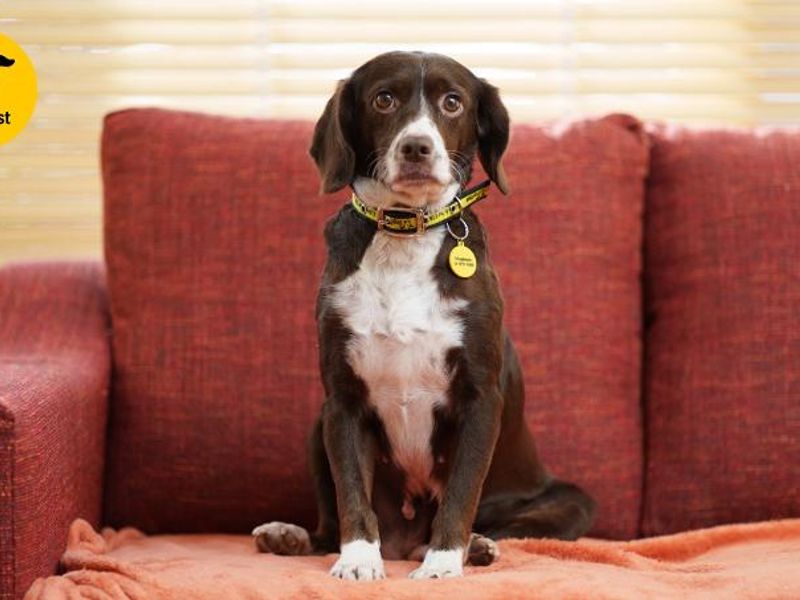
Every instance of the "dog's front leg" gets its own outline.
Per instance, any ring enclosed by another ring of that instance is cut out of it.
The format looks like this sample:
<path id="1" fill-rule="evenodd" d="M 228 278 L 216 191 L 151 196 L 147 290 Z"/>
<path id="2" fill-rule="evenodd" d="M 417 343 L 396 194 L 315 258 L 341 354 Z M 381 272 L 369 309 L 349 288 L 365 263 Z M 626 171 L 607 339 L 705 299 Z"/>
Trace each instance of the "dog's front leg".
<path id="1" fill-rule="evenodd" d="M 497 389 L 477 390 L 470 398 L 460 398 L 458 436 L 448 476 L 439 508 L 432 524 L 431 542 L 421 566 L 411 573 L 410 577 L 416 579 L 453 577 L 462 575 L 473 523 L 483 484 L 488 471 L 499 432 L 502 406 L 502 397 Z"/>
<path id="2" fill-rule="evenodd" d="M 385 577 L 381 555 L 377 518 L 371 506 L 371 494 L 375 455 L 375 444 L 367 430 L 363 421 L 362 411 L 332 397 L 325 404 L 323 416 L 323 437 L 336 490 L 337 507 L 340 530 L 340 557 L 330 571 L 331 575 L 344 579 L 361 580 L 381 579 Z"/>

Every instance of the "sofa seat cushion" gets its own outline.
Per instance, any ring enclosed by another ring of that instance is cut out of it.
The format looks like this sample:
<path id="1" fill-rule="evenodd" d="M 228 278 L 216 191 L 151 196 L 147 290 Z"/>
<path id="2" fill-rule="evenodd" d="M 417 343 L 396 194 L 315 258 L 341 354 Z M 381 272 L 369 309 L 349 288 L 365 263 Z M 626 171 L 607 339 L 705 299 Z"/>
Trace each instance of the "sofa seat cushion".
<path id="1" fill-rule="evenodd" d="M 306 438 L 323 399 L 317 368 L 314 299 L 324 257 L 323 224 L 347 198 L 346 190 L 334 198 L 317 196 L 318 178 L 307 151 L 313 124 L 239 119 L 149 109 L 118 112 L 106 118 L 102 152 L 105 193 L 105 239 L 113 331 L 114 374 L 105 506 L 107 524 L 134 525 L 148 532 L 242 532 L 273 518 L 313 525 L 314 501 L 306 466 Z M 537 436 L 542 456 L 552 472 L 586 487 L 600 502 L 596 536 L 625 537 L 637 535 L 640 504 L 642 446 L 640 424 L 640 258 L 643 185 L 647 167 L 647 143 L 637 120 L 619 115 L 602 119 L 515 128 L 506 166 L 514 191 L 507 199 L 495 191 L 477 210 L 486 221 L 506 300 L 508 325 L 521 356 L 529 398 L 526 416 Z"/>
<path id="2" fill-rule="evenodd" d="M 800 166 L 800 131 L 693 131 L 675 127 L 652 127 L 652 160 L 646 208 L 646 347 L 645 384 L 648 442 L 644 533 L 654 535 L 720 523 L 800 516 Z"/>
<path id="3" fill-rule="evenodd" d="M 454 598 L 479 600 L 535 597 L 542 600 L 570 598 L 615 599 L 654 598 L 665 599 L 694 597 L 701 589 L 703 597 L 779 599 L 800 597 L 800 519 L 778 522 L 729 526 L 631 542 L 614 542 L 585 539 L 574 542 L 529 539 L 500 541 L 500 558 L 489 567 L 466 567 L 464 578 L 418 581 L 406 577 L 419 563 L 392 561 L 386 563 L 387 579 L 376 582 L 340 581 L 327 574 L 337 556 L 293 557 L 257 554 L 251 538 L 244 536 L 200 535 L 145 536 L 133 530 L 95 532 L 85 522 L 74 523 L 63 561 L 67 574 L 36 581 L 24 600 L 75 600 L 95 598 L 170 600 L 177 598 L 247 600 L 278 598 L 352 599 L 399 598 Z"/>

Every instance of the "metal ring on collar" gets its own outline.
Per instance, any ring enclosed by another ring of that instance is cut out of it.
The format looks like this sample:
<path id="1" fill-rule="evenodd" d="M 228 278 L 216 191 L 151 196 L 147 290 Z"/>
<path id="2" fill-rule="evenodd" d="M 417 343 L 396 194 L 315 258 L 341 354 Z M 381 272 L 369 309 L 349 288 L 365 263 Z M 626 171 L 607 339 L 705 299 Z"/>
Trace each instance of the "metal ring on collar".
<path id="1" fill-rule="evenodd" d="M 455 240 L 462 241 L 468 238 L 469 233 L 469 229 L 468 225 L 465 220 L 460 216 L 457 221 L 460 221 L 464 228 L 464 232 L 463 236 L 457 236 L 452 230 L 449 221 L 445 223 L 448 232 Z"/>

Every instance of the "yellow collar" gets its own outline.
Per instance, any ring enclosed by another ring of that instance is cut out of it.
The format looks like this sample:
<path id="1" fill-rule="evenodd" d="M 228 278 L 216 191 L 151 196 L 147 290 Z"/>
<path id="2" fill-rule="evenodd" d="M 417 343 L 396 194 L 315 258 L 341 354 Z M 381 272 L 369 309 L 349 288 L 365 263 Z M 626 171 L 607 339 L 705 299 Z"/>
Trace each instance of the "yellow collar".
<path id="1" fill-rule="evenodd" d="M 424 208 L 417 209 L 398 207 L 379 208 L 366 205 L 354 192 L 352 196 L 351 204 L 358 214 L 364 218 L 377 224 L 377 228 L 397 235 L 418 235 L 423 233 L 431 227 L 443 224 L 461 215 L 464 210 L 487 196 L 490 181 L 486 180 L 474 187 L 463 192 L 442 208 L 430 213 Z"/>

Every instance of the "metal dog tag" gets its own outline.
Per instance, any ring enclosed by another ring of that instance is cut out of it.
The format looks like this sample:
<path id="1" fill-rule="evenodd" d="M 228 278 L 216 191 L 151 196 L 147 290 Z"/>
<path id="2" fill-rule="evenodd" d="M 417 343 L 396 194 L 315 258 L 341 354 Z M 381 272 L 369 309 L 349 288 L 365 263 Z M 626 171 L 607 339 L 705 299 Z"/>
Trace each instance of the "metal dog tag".
<path id="1" fill-rule="evenodd" d="M 450 252 L 449 257 L 449 265 L 454 274 L 462 278 L 468 278 L 473 276 L 477 269 L 477 261 L 474 253 L 465 244 L 463 240 L 458 240 L 457 243 Z"/>
<path id="2" fill-rule="evenodd" d="M 446 223 L 446 228 L 449 234 L 456 240 L 457 244 L 452 249 L 449 254 L 449 265 L 454 274 L 462 278 L 469 278 L 473 276 L 477 269 L 477 260 L 475 254 L 464 244 L 469 234 L 469 227 L 463 218 L 459 217 L 459 221 L 463 227 L 464 233 L 460 236 L 456 235 L 451 228 L 450 223 Z"/>

